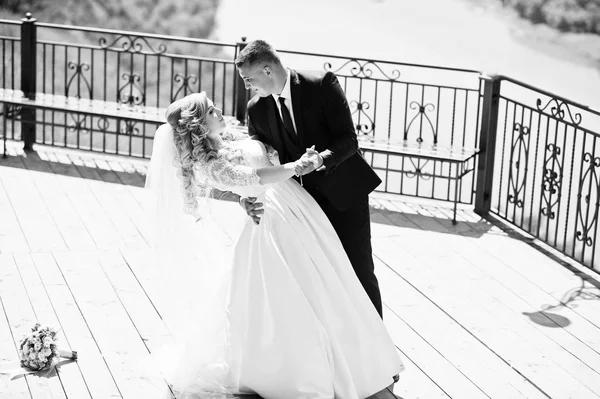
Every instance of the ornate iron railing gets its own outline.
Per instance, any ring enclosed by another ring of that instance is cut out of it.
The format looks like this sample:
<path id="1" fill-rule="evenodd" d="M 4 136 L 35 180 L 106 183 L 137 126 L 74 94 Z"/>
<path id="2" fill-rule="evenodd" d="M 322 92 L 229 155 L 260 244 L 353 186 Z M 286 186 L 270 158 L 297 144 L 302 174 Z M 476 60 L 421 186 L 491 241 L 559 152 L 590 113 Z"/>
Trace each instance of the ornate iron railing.
<path id="1" fill-rule="evenodd" d="M 479 71 L 455 68 L 446 68 L 424 65 L 292 51 L 278 51 L 285 63 L 299 69 L 311 69 L 322 68 L 336 74 L 347 96 L 355 123 L 357 133 L 360 141 L 394 143 L 407 142 L 436 144 L 441 147 L 456 147 L 477 148 L 479 144 L 479 133 L 482 86 Z M 365 156 L 384 181 L 379 190 L 392 193 L 452 201 L 454 187 L 447 179 L 431 178 L 427 174 L 439 174 L 443 167 L 449 172 L 450 164 L 434 160 L 418 160 L 394 155 L 366 153 Z M 459 201 L 472 204 L 476 174 L 471 174 L 470 179 L 461 179 Z M 402 173 L 396 170 L 406 170 L 410 161 L 415 170 L 423 171 L 423 175 Z"/>
<path id="2" fill-rule="evenodd" d="M 236 55 L 247 43 L 228 44 L 211 41 L 140 33 L 40 23 L 28 17 L 21 21 L 22 35 L 29 33 L 28 45 L 35 47 L 34 56 L 20 66 L 24 75 L 31 77 L 24 86 L 35 87 L 34 91 L 87 99 L 96 99 L 121 103 L 134 109 L 147 107 L 160 108 L 189 93 L 204 90 L 223 108 L 225 114 L 235 115 L 243 124 L 250 92 L 246 91 L 233 63 Z M 477 147 L 480 115 L 481 84 L 478 71 L 310 53 L 279 51 L 285 63 L 298 69 L 325 69 L 337 74 L 349 101 L 360 140 L 393 142 L 408 141 L 423 142 L 447 146 Z M 29 120 L 37 120 L 41 130 L 23 135 L 40 143 L 111 152 L 120 147 L 120 153 L 149 157 L 155 125 L 146 123 L 97 126 L 81 115 L 39 110 L 36 116 L 27 115 Z M 408 160 L 399 156 L 367 153 L 366 157 L 384 180 L 382 191 L 446 200 L 453 199 L 454 186 L 444 179 L 426 177 L 452 165 L 438 161 Z M 459 202 L 472 203 L 475 173 L 470 180 L 461 180 Z M 76 44 L 50 39 L 61 31 L 75 32 L 79 35 Z M 423 175 L 399 173 L 407 162 L 417 162 L 415 169 L 425 171 Z M 15 138 L 15 132 L 22 130 L 12 120 L 9 136 Z M 126 147 L 128 141 L 134 148 Z"/>
<path id="3" fill-rule="evenodd" d="M 600 194 L 600 112 L 510 78 L 496 77 L 499 81 L 495 148 L 491 196 L 491 212 L 587 266 L 594 267 L 596 260 Z"/>
<path id="4" fill-rule="evenodd" d="M 0 54 L 11 50 L 10 68 L 3 68 L 2 79 L 10 71 L 29 78 L 17 85 L 14 78 L 2 88 L 20 89 L 26 92 L 54 94 L 71 98 L 100 100 L 119 103 L 125 108 L 136 110 L 151 108 L 164 109 L 173 101 L 193 92 L 204 91 L 228 114 L 234 114 L 235 72 L 234 63 L 236 45 L 205 40 L 123 31 L 40 23 L 28 16 L 20 22 L 1 20 L 0 25 L 21 25 L 21 36 L 0 40 Z M 24 119 L 37 120 L 32 139 L 39 143 L 146 157 L 150 156 L 155 123 L 134 123 L 99 125 L 80 115 L 54 111 L 36 111 L 36 115 Z M 17 118 L 12 118 L 7 137 L 19 139 L 21 133 L 27 144 L 26 129 L 20 126 Z M 55 39 L 63 31 L 76 32 L 78 43 L 69 43 Z M 13 50 L 15 42 L 21 44 L 20 49 Z M 130 142 L 132 149 L 120 144 Z M 31 54 L 27 55 L 25 50 L 29 49 Z"/>
<path id="5" fill-rule="evenodd" d="M 0 20 L 0 60 L 2 67 L 0 71 L 0 83 L 2 88 L 15 89 L 20 87 L 20 68 L 18 68 L 21 53 L 20 38 L 20 34 L 19 30 L 21 23 L 17 21 L 7 20 Z M 17 108 L 9 107 L 6 117 L 12 120 L 17 118 L 21 110 Z M 15 132 L 13 128 L 9 137 L 12 139 L 20 139 L 20 133 L 15 136 Z M 0 109 L 0 117 L 4 117 L 3 109 Z"/>

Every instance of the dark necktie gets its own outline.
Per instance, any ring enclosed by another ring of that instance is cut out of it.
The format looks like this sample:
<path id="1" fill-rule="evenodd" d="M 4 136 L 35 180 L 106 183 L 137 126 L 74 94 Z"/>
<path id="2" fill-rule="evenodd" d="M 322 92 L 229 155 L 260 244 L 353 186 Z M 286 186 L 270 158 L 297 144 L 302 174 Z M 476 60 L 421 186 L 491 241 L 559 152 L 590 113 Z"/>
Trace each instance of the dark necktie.
<path id="1" fill-rule="evenodd" d="M 281 108 L 281 113 L 283 121 L 284 127 L 288 134 L 293 137 L 295 136 L 295 131 L 294 129 L 292 120 L 291 115 L 286 105 L 283 97 L 279 97 L 279 100 Z"/>

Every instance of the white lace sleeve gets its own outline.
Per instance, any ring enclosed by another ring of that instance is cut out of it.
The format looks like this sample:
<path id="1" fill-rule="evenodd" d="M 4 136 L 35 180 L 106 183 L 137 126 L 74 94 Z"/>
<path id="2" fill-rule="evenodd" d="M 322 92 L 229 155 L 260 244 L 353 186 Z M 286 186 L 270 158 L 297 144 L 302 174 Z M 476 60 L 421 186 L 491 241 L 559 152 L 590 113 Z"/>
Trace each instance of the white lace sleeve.
<path id="1" fill-rule="evenodd" d="M 235 187 L 260 186 L 260 179 L 255 169 L 249 166 L 234 164 L 221 156 L 204 164 L 195 167 L 197 177 L 201 181 L 205 181 L 207 185 L 219 189 L 230 189 Z"/>

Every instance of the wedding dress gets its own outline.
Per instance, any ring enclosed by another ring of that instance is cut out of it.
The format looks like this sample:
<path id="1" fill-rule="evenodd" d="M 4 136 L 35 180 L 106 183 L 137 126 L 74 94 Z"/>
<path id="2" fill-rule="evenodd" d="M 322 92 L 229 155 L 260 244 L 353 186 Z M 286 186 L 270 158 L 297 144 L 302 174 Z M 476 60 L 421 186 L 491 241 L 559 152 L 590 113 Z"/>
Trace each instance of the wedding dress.
<path id="1" fill-rule="evenodd" d="M 228 141 L 215 160 L 196 166 L 196 176 L 208 186 L 246 196 L 257 197 L 264 205 L 264 213 L 258 226 L 249 217 L 234 248 L 233 263 L 220 269 L 221 300 L 210 300 L 213 307 L 224 306 L 221 321 L 208 326 L 205 319 L 188 322 L 187 343 L 171 365 L 171 383 L 179 398 L 209 397 L 208 392 L 219 392 L 224 395 L 236 392 L 256 393 L 266 399 L 330 398 L 363 399 L 389 386 L 393 377 L 405 368 L 383 323 L 360 283 L 329 220 L 311 196 L 293 179 L 270 185 L 260 185 L 256 169 L 279 163 L 259 140 Z"/>

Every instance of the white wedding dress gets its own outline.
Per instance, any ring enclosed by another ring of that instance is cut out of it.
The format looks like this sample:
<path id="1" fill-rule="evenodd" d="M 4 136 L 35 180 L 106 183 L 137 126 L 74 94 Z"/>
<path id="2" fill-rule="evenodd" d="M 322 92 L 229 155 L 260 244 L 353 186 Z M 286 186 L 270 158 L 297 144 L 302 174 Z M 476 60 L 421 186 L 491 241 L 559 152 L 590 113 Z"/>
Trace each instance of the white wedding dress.
<path id="1" fill-rule="evenodd" d="M 173 385 L 180 397 L 210 397 L 204 391 L 219 385 L 220 392 L 256 393 L 267 399 L 326 398 L 363 399 L 392 384 L 392 377 L 404 369 L 395 347 L 383 323 L 359 281 L 335 232 L 328 219 L 314 199 L 293 179 L 267 186 L 260 185 L 255 170 L 278 162 L 258 140 L 231 141 L 209 165 L 198 165 L 197 174 L 207 185 L 244 196 L 254 196 L 264 204 L 264 214 L 258 226 L 249 218 L 237 242 L 229 275 L 225 317 L 227 332 L 216 346 L 223 348 L 223 363 L 218 365 L 201 364 L 203 357 L 194 355 L 207 349 L 201 335 L 185 351 L 185 356 L 179 359 L 177 382 Z"/>

